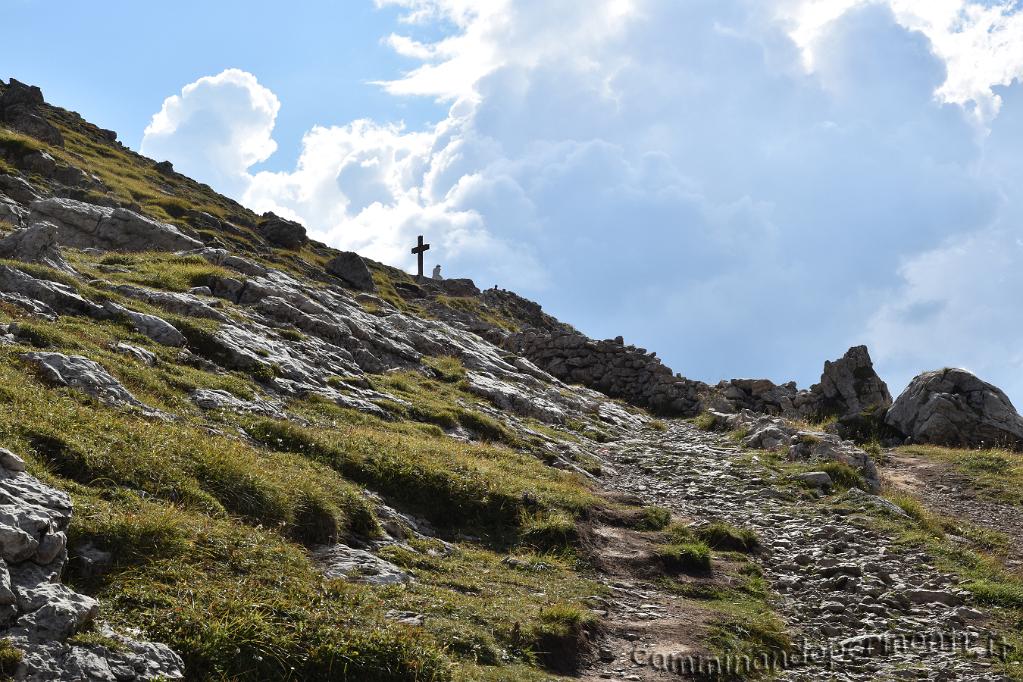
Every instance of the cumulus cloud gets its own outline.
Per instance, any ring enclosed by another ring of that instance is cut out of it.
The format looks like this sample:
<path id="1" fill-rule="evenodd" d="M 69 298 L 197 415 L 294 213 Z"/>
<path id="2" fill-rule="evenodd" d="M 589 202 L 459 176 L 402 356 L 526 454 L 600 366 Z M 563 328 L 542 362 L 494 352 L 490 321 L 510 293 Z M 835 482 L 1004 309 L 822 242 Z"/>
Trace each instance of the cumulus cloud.
<path id="1" fill-rule="evenodd" d="M 168 97 L 145 130 L 141 148 L 142 153 L 153 158 L 173 160 L 178 171 L 209 183 L 230 194 L 239 194 L 248 183 L 247 168 L 269 158 L 277 149 L 272 133 L 280 106 L 278 99 L 270 90 L 259 84 L 255 76 L 239 69 L 228 69 L 217 75 L 204 77 L 185 86 L 179 94 Z"/>
<path id="2" fill-rule="evenodd" d="M 247 157 L 205 161 L 245 185 L 234 193 L 248 205 L 301 219 L 322 240 L 395 264 L 410 266 L 409 246 L 417 233 L 427 234 L 446 273 L 520 290 L 593 335 L 626 335 L 660 352 L 676 370 L 707 380 L 744 374 L 810 383 L 824 361 L 857 342 L 872 341 L 894 388 L 932 363 L 975 364 L 983 354 L 995 380 L 1012 371 L 1021 330 L 1007 324 L 987 350 L 973 352 L 969 332 L 948 333 L 959 316 L 991 324 L 1011 303 L 986 284 L 929 274 L 946 266 L 968 271 L 996 252 L 1010 286 L 1019 262 L 1013 217 L 1019 154 L 1022 133 L 996 112 L 1009 110 L 1020 85 L 1004 86 L 1018 67 L 1003 46 L 1018 17 L 1001 3 L 826 0 L 610 0 L 552 5 L 540 0 L 482 3 L 465 0 L 376 0 L 405 9 L 402 25 L 386 42 L 421 65 L 382 86 L 396 95 L 430 96 L 450 103 L 448 117 L 422 130 L 367 120 L 309 130 L 294 172 L 249 174 Z M 415 31 L 425 23 L 449 27 L 441 40 L 423 41 Z M 929 334 L 946 342 L 941 353 L 914 350 Z M 966 78 L 968 60 L 988 65 Z"/>

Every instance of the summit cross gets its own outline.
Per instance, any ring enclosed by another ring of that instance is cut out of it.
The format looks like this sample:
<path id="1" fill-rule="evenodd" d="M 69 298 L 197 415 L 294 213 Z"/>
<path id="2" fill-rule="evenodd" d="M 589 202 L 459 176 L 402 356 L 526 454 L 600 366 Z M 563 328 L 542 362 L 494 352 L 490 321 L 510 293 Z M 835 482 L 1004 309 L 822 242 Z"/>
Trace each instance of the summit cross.
<path id="1" fill-rule="evenodd" d="M 430 244 L 424 243 L 424 237 L 420 234 L 418 237 L 418 245 L 411 249 L 411 253 L 418 256 L 418 278 L 424 278 L 424 253 L 430 249 Z"/>

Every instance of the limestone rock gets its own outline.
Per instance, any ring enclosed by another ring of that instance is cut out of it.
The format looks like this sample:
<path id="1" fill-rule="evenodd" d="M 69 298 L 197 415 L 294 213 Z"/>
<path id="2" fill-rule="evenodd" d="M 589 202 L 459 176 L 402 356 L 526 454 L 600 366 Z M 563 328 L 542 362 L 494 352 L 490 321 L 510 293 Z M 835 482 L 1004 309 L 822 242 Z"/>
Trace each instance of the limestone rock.
<path id="1" fill-rule="evenodd" d="M 876 374 L 866 346 L 851 347 L 840 360 L 826 362 L 820 383 L 813 386 L 810 391 L 819 401 L 819 414 L 833 414 L 841 417 L 860 414 L 867 410 L 882 411 L 892 405 L 892 398 L 884 381 Z"/>
<path id="2" fill-rule="evenodd" d="M 487 399 L 500 409 L 508 410 L 521 415 L 535 418 L 548 423 L 563 423 L 566 418 L 565 412 L 554 402 L 512 384 L 478 372 L 468 372 L 467 377 L 467 388 L 469 392 Z"/>
<path id="3" fill-rule="evenodd" d="M 831 488 L 833 485 L 830 475 L 825 472 L 805 472 L 807 473 L 795 474 L 792 479 L 815 488 Z"/>
<path id="4" fill-rule="evenodd" d="M 22 227 L 29 213 L 16 202 L 2 193 L 0 193 L 0 224 L 5 225 L 12 226 L 16 228 Z"/>
<path id="5" fill-rule="evenodd" d="M 886 415 L 885 422 L 916 443 L 926 443 L 956 447 L 1005 447 L 1020 448 L 1023 444 L 1023 420 L 1003 391 L 962 369 L 943 369 L 922 374 L 916 377 L 899 397 Z"/>
<path id="6" fill-rule="evenodd" d="M 78 593 L 58 581 L 66 558 L 66 531 L 71 518 L 71 501 L 66 494 L 44 484 L 24 471 L 25 462 L 14 453 L 0 449 L 0 544 L 4 556 L 0 563 L 0 635 L 22 653 L 22 660 L 13 674 L 13 680 L 76 682 L 84 680 L 118 682 L 139 682 L 152 679 L 183 679 L 183 661 L 165 645 L 137 641 L 116 633 L 105 624 L 95 622 L 100 606 L 95 599 Z M 87 625 L 92 623 L 97 633 L 116 642 L 116 647 L 69 641 L 70 637 Z"/>
<path id="7" fill-rule="evenodd" d="M 247 258 L 231 254 L 226 249 L 204 248 L 193 251 L 186 251 L 179 254 L 185 256 L 200 256 L 212 264 L 221 266 L 235 270 L 243 274 L 253 276 L 266 275 L 269 269 Z"/>
<path id="8" fill-rule="evenodd" d="M 83 356 L 69 356 L 54 352 L 33 352 L 20 355 L 20 357 L 36 366 L 44 380 L 54 386 L 64 386 L 74 388 L 96 398 L 105 403 L 116 406 L 125 405 L 136 407 L 148 411 L 153 411 L 139 401 L 99 364 Z"/>
<path id="9" fill-rule="evenodd" d="M 143 364 L 151 366 L 156 364 L 158 358 L 155 354 L 145 349 L 123 342 L 119 342 L 112 348 L 117 352 L 131 356 Z"/>
<path id="10" fill-rule="evenodd" d="M 0 239 L 0 258 L 10 259 L 42 264 L 70 274 L 75 274 L 75 270 L 65 261 L 58 247 L 58 228 L 53 224 L 46 222 L 38 222 L 32 226 L 12 232 Z"/>
<path id="11" fill-rule="evenodd" d="M 12 78 L 0 99 L 0 119 L 7 127 L 55 146 L 64 146 L 63 137 L 57 128 L 46 120 L 40 108 L 44 101 L 41 90 L 35 86 L 29 86 Z"/>
<path id="12" fill-rule="evenodd" d="M 0 175 L 0 192 L 1 192 L 20 204 L 28 205 L 40 198 L 33 186 L 24 179 L 17 175 Z"/>
<path id="13" fill-rule="evenodd" d="M 201 408 L 205 410 L 225 410 L 243 413 L 259 414 L 266 416 L 281 417 L 280 407 L 265 400 L 246 400 L 239 398 L 224 390 L 200 389 L 191 393 L 191 399 Z"/>
<path id="14" fill-rule="evenodd" d="M 257 227 L 259 234 L 272 244 L 283 248 L 292 249 L 298 248 L 308 241 L 305 227 L 298 223 L 280 217 L 272 213 L 267 213 Z"/>
<path id="15" fill-rule="evenodd" d="M 108 301 L 104 306 L 112 315 L 121 316 L 127 319 L 135 330 L 160 344 L 173 347 L 183 347 L 186 343 L 186 338 L 180 331 L 168 322 L 160 317 L 133 311 Z"/>
<path id="16" fill-rule="evenodd" d="M 76 248 L 96 248 L 104 250 L 137 251 L 171 251 L 192 250 L 202 247 L 202 243 L 182 233 L 174 226 L 154 220 L 123 208 L 111 208 L 64 198 L 50 198 L 33 202 L 30 207 L 32 219 L 51 221 L 59 227 L 59 244 Z"/>
<path id="17" fill-rule="evenodd" d="M 192 294 L 177 293 L 161 291 L 129 285 L 120 285 L 113 288 L 116 292 L 134 299 L 140 300 L 163 309 L 174 314 L 209 319 L 224 322 L 229 320 L 228 316 L 215 308 L 209 303 Z"/>
<path id="18" fill-rule="evenodd" d="M 64 284 L 47 280 L 37 279 L 13 267 L 0 265 L 0 292 L 20 295 L 44 304 L 57 314 L 81 315 L 104 320 L 109 314 L 103 307 L 83 298 L 70 287 Z"/>
<path id="19" fill-rule="evenodd" d="M 327 263 L 326 270 L 330 273 L 338 277 L 357 290 L 373 293 L 377 290 L 371 274 L 363 259 L 357 254 L 353 252 L 341 252 Z"/>
<path id="20" fill-rule="evenodd" d="M 313 559 L 323 567 L 324 574 L 327 578 L 342 579 L 379 585 L 390 585 L 408 582 L 413 578 L 397 566 L 368 551 L 355 549 L 343 544 L 338 544 L 319 549 L 313 553 Z"/>

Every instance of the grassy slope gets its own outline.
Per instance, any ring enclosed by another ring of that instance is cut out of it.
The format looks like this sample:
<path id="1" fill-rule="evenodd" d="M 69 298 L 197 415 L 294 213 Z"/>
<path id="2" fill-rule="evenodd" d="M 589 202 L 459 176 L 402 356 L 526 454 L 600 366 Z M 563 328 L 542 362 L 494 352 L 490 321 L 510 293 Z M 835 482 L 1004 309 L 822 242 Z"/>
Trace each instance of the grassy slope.
<path id="1" fill-rule="evenodd" d="M 395 422 L 381 421 L 312 399 L 288 406 L 309 421 L 310 428 L 238 415 L 201 413 L 186 396 L 197 387 L 218 388 L 247 399 L 262 393 L 257 378 L 238 372 L 207 372 L 180 361 L 177 352 L 157 345 L 122 324 L 66 317 L 53 324 L 31 319 L 14 307 L 0 307 L 0 323 L 18 322 L 21 343 L 0 349 L 0 444 L 27 456 L 32 473 L 73 494 L 76 510 L 71 530 L 73 547 L 87 542 L 114 553 L 113 569 L 97 578 L 73 563 L 68 576 L 80 588 L 101 598 L 107 620 L 134 627 L 182 652 L 193 679 L 257 680 L 278 679 L 355 680 L 550 679 L 537 663 L 541 642 L 590 618 L 586 598 L 602 593 L 569 546 L 541 555 L 526 541 L 537 524 L 553 517 L 572 520 L 600 502 L 583 478 L 549 468 L 502 426 L 472 407 L 476 399 L 461 390 L 458 366 L 445 358 L 433 361 L 441 380 L 427 380 L 417 374 L 370 378 L 414 405 Z M 207 235 L 264 262 L 300 275 L 326 259 L 329 251 L 313 243 L 296 255 L 269 249 L 249 232 L 255 216 L 188 178 L 160 176 L 146 159 L 103 141 L 92 126 L 58 109 L 49 114 L 65 135 L 66 149 L 55 149 L 0 129 L 0 150 L 45 149 L 59 160 L 97 174 L 119 200 L 137 203 L 147 215 L 181 225 L 186 209 L 204 210 L 233 223 L 238 232 Z M 409 549 L 390 548 L 384 554 L 417 578 L 415 583 L 397 587 L 374 587 L 324 580 L 306 555 L 307 544 L 380 533 L 364 489 L 375 490 L 432 521 L 449 538 L 464 538 L 449 555 L 434 541 L 412 541 Z M 94 299 L 123 300 L 108 289 L 82 284 L 93 277 L 181 291 L 223 271 L 200 260 L 150 254 L 98 258 L 68 251 L 83 280 L 38 267 L 12 263 L 38 276 L 64 281 Z M 148 419 L 104 406 L 75 392 L 45 388 L 18 355 L 38 348 L 80 354 L 99 361 L 145 403 L 183 416 L 172 423 Z M 150 350 L 160 358 L 153 368 L 110 349 L 122 340 Z M 392 303 L 416 312 L 394 292 L 401 274 L 381 266 L 377 272 Z M 481 440 L 468 444 L 445 436 L 437 426 L 459 425 Z M 425 615 L 423 628 L 400 624 L 387 614 L 398 610 Z M 179 320 L 132 300 L 131 308 Z M 213 322 L 192 319 L 189 323 L 212 330 Z M 501 561 L 511 552 L 520 562 Z"/>

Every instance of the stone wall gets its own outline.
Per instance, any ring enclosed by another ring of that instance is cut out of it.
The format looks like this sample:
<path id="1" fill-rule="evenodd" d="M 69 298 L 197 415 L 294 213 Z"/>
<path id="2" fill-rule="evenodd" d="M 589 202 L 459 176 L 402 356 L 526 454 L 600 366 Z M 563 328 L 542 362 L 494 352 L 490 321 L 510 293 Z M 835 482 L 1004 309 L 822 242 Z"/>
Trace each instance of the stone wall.
<path id="1" fill-rule="evenodd" d="M 506 349 L 523 356 L 562 381 L 580 384 L 614 397 L 668 416 L 695 416 L 700 410 L 700 395 L 708 386 L 676 375 L 657 358 L 655 353 L 648 353 L 645 349 L 625 345 L 622 339 L 596 341 L 576 332 L 564 331 L 550 333 L 537 330 L 529 330 L 508 336 L 503 343 Z"/>

